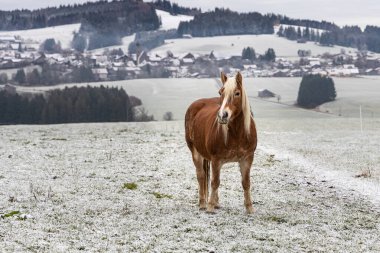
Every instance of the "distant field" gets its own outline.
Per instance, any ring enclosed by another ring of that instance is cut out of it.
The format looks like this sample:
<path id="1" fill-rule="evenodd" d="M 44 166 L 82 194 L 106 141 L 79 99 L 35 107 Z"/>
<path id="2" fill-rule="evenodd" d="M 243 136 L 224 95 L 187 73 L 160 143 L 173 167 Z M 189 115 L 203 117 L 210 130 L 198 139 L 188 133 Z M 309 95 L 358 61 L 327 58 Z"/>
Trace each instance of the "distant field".
<path id="1" fill-rule="evenodd" d="M 38 49 L 41 43 L 45 40 L 53 37 L 56 41 L 60 41 L 63 48 L 69 48 L 73 37 L 73 32 L 79 30 L 81 24 L 71 24 L 69 25 L 65 25 L 38 29 L 34 29 L 14 31 L 0 31 L 0 36 L 6 35 L 15 36 L 20 36 L 24 39 L 29 41 L 26 42 L 27 45 Z"/>
<path id="2" fill-rule="evenodd" d="M 293 60 L 299 57 L 297 53 L 299 49 L 310 50 L 313 56 L 321 55 L 327 52 L 333 54 L 341 53 L 341 49 L 345 49 L 346 52 L 354 52 L 358 49 L 337 46 L 331 47 L 324 47 L 317 45 L 313 42 L 308 42 L 304 44 L 278 37 L 277 35 L 233 35 L 231 36 L 221 36 L 201 38 L 197 37 L 190 39 L 179 39 L 167 40 L 165 45 L 152 50 L 150 54 L 155 54 L 166 55 L 166 52 L 170 50 L 176 56 L 191 52 L 197 54 L 208 54 L 213 50 L 216 57 L 225 58 L 232 56 L 241 55 L 243 48 L 250 46 L 254 48 L 257 53 L 262 54 L 269 48 L 274 48 L 277 57 L 287 58 Z"/>
<path id="3" fill-rule="evenodd" d="M 380 117 L 380 79 L 376 78 L 334 78 L 335 83 L 338 96 L 336 101 L 321 106 L 320 109 L 323 113 L 327 111 L 332 114 L 319 113 L 294 107 L 297 98 L 299 85 L 301 78 L 250 78 L 244 79 L 244 83 L 251 101 L 251 107 L 256 117 L 294 118 L 313 117 L 336 117 L 340 114 L 345 117 L 359 117 L 359 106 L 361 103 L 364 117 Z M 113 87 L 123 87 L 129 95 L 133 95 L 142 99 L 145 108 L 154 115 L 155 119 L 160 120 L 165 112 L 170 111 L 174 114 L 174 119 L 183 119 L 186 110 L 190 103 L 197 99 L 204 97 L 218 96 L 218 82 L 214 79 L 139 79 L 126 81 L 70 84 L 61 85 L 50 87 L 20 87 L 19 90 L 29 92 L 42 92 L 50 89 L 77 86 L 84 86 L 88 85 L 97 86 L 101 85 Z M 281 103 L 277 103 L 277 99 L 258 99 L 257 94 L 259 89 L 268 89 L 281 96 Z"/>

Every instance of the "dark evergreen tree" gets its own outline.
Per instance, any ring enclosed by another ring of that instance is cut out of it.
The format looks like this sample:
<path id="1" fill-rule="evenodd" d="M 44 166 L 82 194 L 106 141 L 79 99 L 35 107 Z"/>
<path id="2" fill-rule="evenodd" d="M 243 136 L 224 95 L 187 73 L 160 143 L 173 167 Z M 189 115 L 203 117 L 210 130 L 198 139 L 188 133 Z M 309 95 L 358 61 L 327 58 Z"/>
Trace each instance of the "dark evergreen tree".
<path id="1" fill-rule="evenodd" d="M 79 33 L 74 33 L 74 35 L 73 40 L 71 44 L 72 48 L 73 48 L 79 52 L 84 52 L 87 46 L 87 40 L 85 36 Z"/>
<path id="2" fill-rule="evenodd" d="M 55 41 L 55 39 L 51 38 L 50 39 L 46 39 L 42 44 L 41 47 L 41 51 L 49 53 L 60 53 L 62 51 L 60 43 Z"/>
<path id="3" fill-rule="evenodd" d="M 297 29 L 297 37 L 298 39 L 302 37 L 302 34 L 301 29 L 299 26 Z"/>
<path id="4" fill-rule="evenodd" d="M 310 31 L 309 27 L 305 27 L 307 28 L 303 30 L 303 38 L 307 40 L 310 40 Z"/>
<path id="5" fill-rule="evenodd" d="M 327 32 L 323 32 L 320 38 L 319 44 L 320 43 L 321 45 L 328 46 L 329 46 L 333 44 L 331 33 Z"/>
<path id="6" fill-rule="evenodd" d="M 25 84 L 26 80 L 26 77 L 24 69 L 19 69 L 16 73 L 15 77 L 14 78 L 14 79 L 17 83 L 23 85 L 21 84 Z"/>
<path id="7" fill-rule="evenodd" d="M 284 37 L 284 29 L 282 25 L 279 27 L 279 29 L 277 33 L 278 36 L 280 37 Z"/>
<path id="8" fill-rule="evenodd" d="M 261 55 L 261 59 L 265 61 L 269 61 L 274 62 L 276 58 L 276 56 L 275 52 L 273 48 L 269 48 L 265 53 L 262 57 Z"/>
<path id="9" fill-rule="evenodd" d="M 296 40 L 297 38 L 297 33 L 294 27 L 290 26 L 286 28 L 285 28 L 284 32 L 284 36 L 288 39 L 291 40 Z"/>
<path id="10" fill-rule="evenodd" d="M 313 108 L 324 103 L 329 102 L 335 100 L 336 96 L 336 92 L 334 84 L 333 79 L 329 77 L 318 75 L 307 75 L 302 78 L 299 89 L 297 100 L 297 104 L 302 107 L 309 108 Z"/>
<path id="11" fill-rule="evenodd" d="M 252 61 L 256 60 L 256 55 L 255 50 L 251 47 L 246 47 L 248 48 L 244 48 L 242 52 L 242 59 L 246 59 Z"/>
<path id="12" fill-rule="evenodd" d="M 39 71 L 36 69 L 35 69 L 31 72 L 27 73 L 26 80 L 26 82 L 30 85 L 36 85 L 41 84 L 41 77 Z"/>

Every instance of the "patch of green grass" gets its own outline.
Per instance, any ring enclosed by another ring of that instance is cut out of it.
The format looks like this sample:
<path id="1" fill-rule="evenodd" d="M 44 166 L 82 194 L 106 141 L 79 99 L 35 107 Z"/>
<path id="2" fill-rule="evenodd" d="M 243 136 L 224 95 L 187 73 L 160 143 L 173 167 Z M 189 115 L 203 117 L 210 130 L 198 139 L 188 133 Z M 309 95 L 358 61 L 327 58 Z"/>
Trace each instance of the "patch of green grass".
<path id="1" fill-rule="evenodd" d="M 270 221 L 280 223 L 287 223 L 287 220 L 281 217 L 274 216 L 270 216 L 266 218 L 269 222 Z"/>
<path id="2" fill-rule="evenodd" d="M 127 128 L 119 130 L 119 133 L 123 133 L 131 131 Z"/>
<path id="3" fill-rule="evenodd" d="M 65 138 L 53 138 L 50 140 L 57 141 L 67 141 L 67 139 Z"/>
<path id="4" fill-rule="evenodd" d="M 264 165 L 265 166 L 273 166 L 276 162 L 280 162 L 280 161 L 275 159 L 275 155 L 273 154 L 271 154 L 267 157 L 266 162 Z"/>
<path id="5" fill-rule="evenodd" d="M 152 193 L 155 197 L 159 199 L 166 198 L 172 199 L 173 197 L 172 195 L 164 194 L 157 192 L 152 192 Z"/>
<path id="6" fill-rule="evenodd" d="M 20 211 L 12 211 L 6 214 L 2 215 L 3 218 L 6 218 L 21 214 Z"/>
<path id="7" fill-rule="evenodd" d="M 123 188 L 124 189 L 134 190 L 137 189 L 137 184 L 133 182 L 131 183 L 124 183 Z"/>

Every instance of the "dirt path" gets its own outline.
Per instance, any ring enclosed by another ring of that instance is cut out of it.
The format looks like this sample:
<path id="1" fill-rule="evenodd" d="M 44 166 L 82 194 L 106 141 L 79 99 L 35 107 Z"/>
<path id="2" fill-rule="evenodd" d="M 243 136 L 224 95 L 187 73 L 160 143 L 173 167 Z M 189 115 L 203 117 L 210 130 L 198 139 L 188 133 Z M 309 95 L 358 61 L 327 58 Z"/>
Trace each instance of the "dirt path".
<path id="1" fill-rule="evenodd" d="M 222 207 L 214 216 L 197 210 L 197 186 L 194 169 L 183 137 L 182 122 L 137 124 L 91 124 L 40 126 L 0 126 L 0 211 L 4 217 L 0 221 L 0 250 L 6 252 L 74 252 L 78 251 L 101 252 L 231 252 L 308 252 L 380 252 L 379 228 L 380 212 L 370 200 L 359 192 L 340 187 L 311 173 L 309 169 L 296 161 L 271 152 L 270 147 L 284 144 L 279 140 L 276 145 L 274 132 L 278 131 L 274 126 L 269 134 L 266 124 L 272 125 L 275 121 L 259 123 L 268 136 L 261 135 L 252 173 L 254 206 L 258 211 L 252 216 L 245 215 L 238 167 L 234 164 L 224 166 L 221 176 L 220 199 Z M 303 141 L 295 139 L 295 143 Z"/>

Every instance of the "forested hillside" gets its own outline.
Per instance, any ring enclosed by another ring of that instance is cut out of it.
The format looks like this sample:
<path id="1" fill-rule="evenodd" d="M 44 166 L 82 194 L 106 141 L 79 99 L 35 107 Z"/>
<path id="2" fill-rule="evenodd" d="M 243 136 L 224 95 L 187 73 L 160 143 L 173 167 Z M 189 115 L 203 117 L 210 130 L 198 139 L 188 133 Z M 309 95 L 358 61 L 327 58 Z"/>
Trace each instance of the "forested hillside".
<path id="1" fill-rule="evenodd" d="M 84 14 L 81 27 L 79 33 L 74 36 L 73 46 L 80 52 L 84 44 L 88 39 L 87 49 L 91 50 L 92 49 L 116 45 L 121 43 L 121 37 L 126 36 L 139 31 L 146 31 L 158 29 L 160 25 L 159 19 L 153 6 L 140 1 L 128 0 L 122 0 L 124 1 L 110 3 L 108 7 L 96 12 Z"/>
<path id="2" fill-rule="evenodd" d="M 173 15 L 177 15 L 179 14 L 184 15 L 188 15 L 193 16 L 201 13 L 201 10 L 196 8 L 189 8 L 180 6 L 176 3 L 171 3 L 170 1 L 166 0 L 157 0 L 157 1 L 150 3 L 157 9 L 162 10 L 168 12 Z"/>
<path id="3" fill-rule="evenodd" d="M 41 9 L 33 11 L 28 10 L 0 11 L 0 30 L 19 30 L 45 27 L 77 23 L 82 23 L 79 33 L 74 36 L 73 47 L 82 52 L 86 48 L 91 49 L 119 44 L 121 37 L 140 31 L 154 30 L 158 28 L 160 24 L 159 19 L 152 4 L 145 3 L 141 0 L 121 0 L 112 2 L 102 1 L 76 5 L 78 4 L 49 8 Z"/>
<path id="4" fill-rule="evenodd" d="M 249 13 L 239 13 L 226 9 L 221 9 L 217 8 L 213 11 L 195 15 L 193 21 L 183 22 L 179 23 L 178 32 L 179 36 L 186 34 L 190 34 L 193 36 L 202 37 L 241 34 L 272 34 L 274 31 L 273 26 L 276 16 L 268 15 L 263 15 L 257 12 Z"/>

